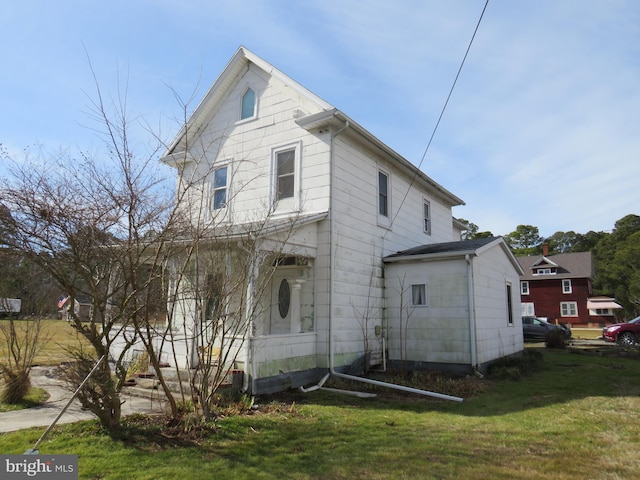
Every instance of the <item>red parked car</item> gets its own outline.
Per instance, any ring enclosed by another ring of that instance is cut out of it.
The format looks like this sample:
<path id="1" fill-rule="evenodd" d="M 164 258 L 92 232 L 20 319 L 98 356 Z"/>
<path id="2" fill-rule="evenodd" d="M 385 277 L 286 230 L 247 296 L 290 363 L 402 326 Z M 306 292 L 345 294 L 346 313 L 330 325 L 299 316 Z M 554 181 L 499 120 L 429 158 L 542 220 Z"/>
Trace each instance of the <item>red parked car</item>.
<path id="1" fill-rule="evenodd" d="M 640 316 L 625 323 L 619 323 L 607 326 L 603 328 L 603 340 L 610 342 L 614 342 L 624 346 L 632 346 L 640 343 Z"/>

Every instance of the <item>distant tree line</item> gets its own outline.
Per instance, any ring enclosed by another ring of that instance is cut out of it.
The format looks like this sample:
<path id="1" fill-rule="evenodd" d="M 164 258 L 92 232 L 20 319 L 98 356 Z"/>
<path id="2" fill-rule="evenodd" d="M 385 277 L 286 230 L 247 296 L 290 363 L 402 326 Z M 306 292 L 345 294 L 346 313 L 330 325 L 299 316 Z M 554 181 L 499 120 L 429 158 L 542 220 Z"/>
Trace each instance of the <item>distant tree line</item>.
<path id="1" fill-rule="evenodd" d="M 612 232 L 598 232 L 590 231 L 586 233 L 567 232 L 559 231 L 546 238 L 540 235 L 538 227 L 530 225 L 518 225 L 515 230 L 503 237 L 516 256 L 541 255 L 543 251 L 543 244 L 547 245 L 549 255 L 578 252 L 592 252 L 595 274 L 593 287 L 595 295 L 604 295 L 614 297 L 624 308 L 624 316 L 630 318 L 640 314 L 640 215 L 630 214 L 615 222 Z M 479 230 L 478 226 L 461 218 L 461 221 L 468 225 L 468 230 L 463 234 L 463 239 L 476 239 L 494 236 L 492 232 Z"/>

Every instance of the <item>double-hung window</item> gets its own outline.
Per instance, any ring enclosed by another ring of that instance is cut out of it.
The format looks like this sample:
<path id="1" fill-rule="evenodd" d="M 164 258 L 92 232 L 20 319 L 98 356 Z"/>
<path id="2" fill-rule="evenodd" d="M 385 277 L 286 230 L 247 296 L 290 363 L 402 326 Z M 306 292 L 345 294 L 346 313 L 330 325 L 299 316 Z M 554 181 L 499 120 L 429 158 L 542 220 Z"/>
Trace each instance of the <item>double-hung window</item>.
<path id="1" fill-rule="evenodd" d="M 279 214 L 289 212 L 299 211 L 301 207 L 301 157 L 302 145 L 300 141 L 295 143 L 281 146 L 272 150 L 272 156 L 271 197 L 275 212 Z"/>
<path id="2" fill-rule="evenodd" d="M 521 289 L 521 295 L 529 295 L 530 291 L 529 285 L 529 281 L 521 281 L 520 285 Z"/>
<path id="3" fill-rule="evenodd" d="M 275 161 L 276 165 L 276 200 L 280 200 L 293 197 L 295 192 L 295 149 L 289 149 L 283 151 L 277 152 Z"/>
<path id="4" fill-rule="evenodd" d="M 568 294 L 572 293 L 572 286 L 571 279 L 563 279 L 562 282 L 562 290 L 563 294 Z"/>
<path id="5" fill-rule="evenodd" d="M 214 211 L 222 209 L 227 206 L 228 188 L 228 166 L 224 166 L 214 170 L 213 177 L 213 186 L 211 207 Z"/>

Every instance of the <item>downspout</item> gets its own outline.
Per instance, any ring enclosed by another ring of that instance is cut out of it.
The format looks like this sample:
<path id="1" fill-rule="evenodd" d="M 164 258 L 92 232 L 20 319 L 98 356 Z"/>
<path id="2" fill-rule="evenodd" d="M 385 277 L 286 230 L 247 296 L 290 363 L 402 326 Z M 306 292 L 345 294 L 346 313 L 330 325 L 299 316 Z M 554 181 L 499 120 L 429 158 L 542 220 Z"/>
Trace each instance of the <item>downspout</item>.
<path id="1" fill-rule="evenodd" d="M 477 365 L 477 341 L 475 315 L 475 308 L 474 279 L 473 262 L 469 254 L 465 254 L 465 258 L 467 265 L 468 300 L 469 316 L 470 353 L 471 366 L 475 374 L 478 374 Z"/>
<path id="2" fill-rule="evenodd" d="M 329 373 L 339 378 L 366 383 L 398 390 L 435 397 L 437 398 L 455 401 L 462 401 L 462 398 L 442 394 L 413 388 L 345 374 L 336 371 L 334 367 L 334 327 L 333 329 L 334 320 L 335 264 L 335 253 L 334 249 L 336 244 L 335 240 L 336 234 L 335 230 L 334 199 L 335 184 L 334 180 L 335 166 L 335 138 L 341 133 L 349 127 L 349 121 L 345 119 L 345 125 L 335 133 L 331 137 L 330 172 L 330 235 L 329 250 L 330 254 L 329 295 L 329 361 Z"/>

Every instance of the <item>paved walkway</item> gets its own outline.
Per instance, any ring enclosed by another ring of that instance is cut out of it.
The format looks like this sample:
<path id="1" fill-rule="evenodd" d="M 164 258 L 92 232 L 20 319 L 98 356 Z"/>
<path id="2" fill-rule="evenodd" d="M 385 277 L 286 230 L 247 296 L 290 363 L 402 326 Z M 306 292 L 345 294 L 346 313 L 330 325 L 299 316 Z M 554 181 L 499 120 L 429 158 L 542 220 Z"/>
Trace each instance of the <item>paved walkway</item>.
<path id="1" fill-rule="evenodd" d="M 54 420 L 70 399 L 72 395 L 63 381 L 53 377 L 51 373 L 52 367 L 34 367 L 31 371 L 31 386 L 43 388 L 49 393 L 50 397 L 43 405 L 28 409 L 0 413 L 0 432 L 8 432 L 33 427 L 48 427 Z M 122 409 L 123 416 L 135 413 L 161 413 L 163 409 L 163 403 L 157 400 L 152 400 L 124 394 L 120 397 L 124 402 Z M 92 413 L 82 410 L 79 402 L 75 400 L 68 408 L 57 423 L 69 423 L 96 418 Z"/>

